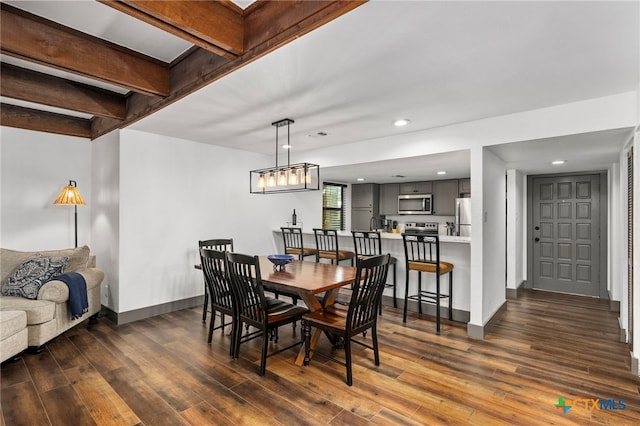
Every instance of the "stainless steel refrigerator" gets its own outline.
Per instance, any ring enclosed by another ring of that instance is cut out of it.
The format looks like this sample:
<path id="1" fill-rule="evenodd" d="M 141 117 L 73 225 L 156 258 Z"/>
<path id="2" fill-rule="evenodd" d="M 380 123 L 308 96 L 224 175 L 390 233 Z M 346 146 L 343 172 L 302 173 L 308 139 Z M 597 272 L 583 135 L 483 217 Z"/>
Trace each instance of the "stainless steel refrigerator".
<path id="1" fill-rule="evenodd" d="M 455 235 L 460 236 L 471 236 L 471 198 L 456 198 L 455 207 Z"/>

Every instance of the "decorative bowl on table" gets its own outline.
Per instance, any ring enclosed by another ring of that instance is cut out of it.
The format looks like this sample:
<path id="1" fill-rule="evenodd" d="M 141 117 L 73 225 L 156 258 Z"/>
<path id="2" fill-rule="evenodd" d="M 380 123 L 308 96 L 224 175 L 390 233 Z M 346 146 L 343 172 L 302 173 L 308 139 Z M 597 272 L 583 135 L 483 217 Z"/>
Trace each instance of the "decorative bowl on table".
<path id="1" fill-rule="evenodd" d="M 284 270 L 286 264 L 290 263 L 294 260 L 294 256 L 293 255 L 283 254 L 275 254 L 273 255 L 268 255 L 267 258 L 272 262 L 274 266 L 274 270 Z"/>

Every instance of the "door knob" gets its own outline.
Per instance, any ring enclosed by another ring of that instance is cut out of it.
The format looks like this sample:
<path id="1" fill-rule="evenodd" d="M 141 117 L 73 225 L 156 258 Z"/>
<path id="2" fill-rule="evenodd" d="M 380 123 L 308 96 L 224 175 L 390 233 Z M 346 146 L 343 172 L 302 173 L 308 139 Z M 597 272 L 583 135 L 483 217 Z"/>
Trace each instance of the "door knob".
<path id="1" fill-rule="evenodd" d="M 536 237 L 534 240 L 535 242 L 539 242 L 540 238 Z"/>
<path id="2" fill-rule="evenodd" d="M 540 227 L 539 226 L 535 226 L 534 230 L 535 229 L 536 230 L 540 230 Z"/>

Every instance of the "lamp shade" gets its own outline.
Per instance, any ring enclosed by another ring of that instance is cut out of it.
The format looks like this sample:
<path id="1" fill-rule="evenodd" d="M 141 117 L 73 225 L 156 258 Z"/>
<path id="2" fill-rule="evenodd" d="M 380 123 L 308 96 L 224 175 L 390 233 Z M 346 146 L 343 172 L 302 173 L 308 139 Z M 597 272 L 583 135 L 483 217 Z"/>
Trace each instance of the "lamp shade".
<path id="1" fill-rule="evenodd" d="M 71 205 L 84 205 L 86 204 L 80 193 L 75 185 L 77 183 L 74 181 L 70 181 L 69 185 L 64 187 L 54 202 L 54 204 Z"/>

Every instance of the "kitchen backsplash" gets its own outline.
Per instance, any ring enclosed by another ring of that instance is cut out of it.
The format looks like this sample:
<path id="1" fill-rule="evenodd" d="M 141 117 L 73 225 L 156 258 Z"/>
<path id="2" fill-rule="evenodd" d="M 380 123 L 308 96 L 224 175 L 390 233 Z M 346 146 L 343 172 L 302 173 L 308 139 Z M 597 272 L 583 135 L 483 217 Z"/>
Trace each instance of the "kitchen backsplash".
<path id="1" fill-rule="evenodd" d="M 386 215 L 385 218 L 386 219 L 398 222 L 398 227 L 402 230 L 407 223 L 431 222 L 431 223 L 435 222 L 439 224 L 439 234 L 446 234 L 446 223 L 455 221 L 455 216 L 445 216 L 423 215 Z"/>

